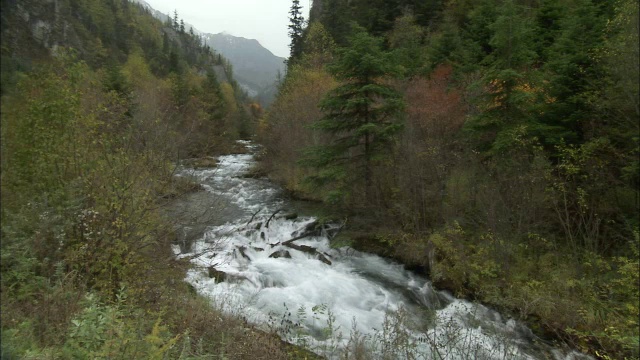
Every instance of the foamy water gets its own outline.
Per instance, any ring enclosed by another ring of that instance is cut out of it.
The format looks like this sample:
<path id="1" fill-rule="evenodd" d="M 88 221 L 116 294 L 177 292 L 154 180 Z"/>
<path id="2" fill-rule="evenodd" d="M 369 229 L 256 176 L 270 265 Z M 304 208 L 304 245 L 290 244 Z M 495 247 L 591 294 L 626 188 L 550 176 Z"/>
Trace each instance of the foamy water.
<path id="1" fill-rule="evenodd" d="M 277 330 L 285 340 L 307 346 L 313 351 L 330 358 L 337 358 L 344 349 L 353 345 L 354 339 L 367 340 L 374 353 L 389 358 L 505 359 L 572 358 L 589 358 L 576 352 L 552 348 L 542 343 L 523 325 L 481 305 L 454 298 L 448 293 L 434 290 L 429 280 L 405 270 L 403 266 L 371 254 L 363 253 L 350 248 L 331 248 L 329 239 L 338 225 L 322 225 L 317 233 L 291 242 L 298 248 L 292 248 L 282 243 L 300 235 L 310 225 L 316 224 L 316 218 L 304 217 L 288 220 L 284 218 L 290 204 L 283 198 L 281 189 L 265 179 L 242 178 L 255 162 L 252 154 L 221 156 L 216 169 L 183 169 L 181 175 L 191 175 L 200 181 L 208 193 L 225 198 L 244 212 L 237 220 L 209 227 L 188 253 L 180 253 L 178 246 L 174 249 L 178 257 L 190 256 L 193 266 L 185 279 L 200 293 L 228 312 L 240 315 L 265 330 Z M 245 143 L 251 150 L 256 149 L 252 144 Z"/>

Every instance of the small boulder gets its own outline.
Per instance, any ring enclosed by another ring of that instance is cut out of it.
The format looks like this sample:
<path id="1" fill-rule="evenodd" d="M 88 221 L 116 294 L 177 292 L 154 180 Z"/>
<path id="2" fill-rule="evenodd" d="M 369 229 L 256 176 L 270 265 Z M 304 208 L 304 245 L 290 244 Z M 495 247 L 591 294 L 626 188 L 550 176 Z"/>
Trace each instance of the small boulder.
<path id="1" fill-rule="evenodd" d="M 284 218 L 287 220 L 293 220 L 297 218 L 298 218 L 298 214 L 296 213 L 292 213 L 284 215 Z"/>
<path id="2" fill-rule="evenodd" d="M 208 274 L 209 278 L 212 278 L 216 280 L 216 282 L 220 282 L 224 281 L 226 277 L 226 273 L 222 271 L 218 270 L 213 266 L 209 266 L 211 267 L 208 267 Z"/>
<path id="3" fill-rule="evenodd" d="M 269 258 L 285 258 L 290 259 L 291 257 L 289 251 L 285 250 L 279 250 L 269 255 Z"/>

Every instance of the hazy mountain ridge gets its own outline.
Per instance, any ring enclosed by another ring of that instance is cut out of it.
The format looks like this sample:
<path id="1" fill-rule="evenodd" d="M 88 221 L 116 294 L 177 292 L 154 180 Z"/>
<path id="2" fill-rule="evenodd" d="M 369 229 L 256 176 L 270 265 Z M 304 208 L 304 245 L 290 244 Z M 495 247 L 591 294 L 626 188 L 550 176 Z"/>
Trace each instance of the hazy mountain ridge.
<path id="1" fill-rule="evenodd" d="M 277 82 L 280 75 L 284 76 L 285 68 L 285 58 L 276 56 L 269 50 L 264 47 L 255 39 L 234 36 L 225 32 L 215 34 L 205 33 L 196 29 L 193 25 L 185 22 L 186 29 L 192 28 L 194 33 L 200 36 L 207 45 L 230 61 L 233 67 L 233 75 L 237 82 L 250 96 L 255 98 L 264 106 L 269 105 L 273 100 L 277 91 Z M 170 15 L 164 14 L 154 8 L 144 0 L 134 0 L 148 9 L 153 16 L 166 22 Z"/>
<path id="2" fill-rule="evenodd" d="M 203 38 L 208 45 L 221 54 L 230 61 L 233 67 L 235 77 L 239 83 L 250 89 L 255 91 L 255 96 L 264 105 L 269 104 L 272 100 L 276 90 L 276 84 L 279 74 L 283 76 L 285 69 L 285 58 L 275 56 L 272 52 L 262 46 L 257 40 L 238 37 L 224 33 L 217 34 L 204 34 Z"/>

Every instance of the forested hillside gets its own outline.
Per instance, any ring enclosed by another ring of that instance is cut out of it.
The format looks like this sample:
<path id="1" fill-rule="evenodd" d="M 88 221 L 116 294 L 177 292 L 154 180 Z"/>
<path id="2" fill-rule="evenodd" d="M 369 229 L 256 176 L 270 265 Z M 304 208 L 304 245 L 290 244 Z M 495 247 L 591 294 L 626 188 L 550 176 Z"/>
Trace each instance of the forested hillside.
<path id="1" fill-rule="evenodd" d="M 308 26 L 299 20 L 299 1 L 293 0 L 290 30 L 292 45 L 287 74 L 277 99 L 260 122 L 258 136 L 265 149 L 262 161 L 265 170 L 299 197 L 324 201 L 347 219 L 348 229 L 340 237 L 352 246 L 388 255 L 429 274 L 438 286 L 504 310 L 529 323 L 543 338 L 563 342 L 602 358 L 637 358 L 639 354 L 638 293 L 639 225 L 639 96 L 638 5 L 636 1 L 558 0 L 407 1 L 403 0 L 314 0 Z"/>
<path id="2" fill-rule="evenodd" d="M 174 258 L 170 246 L 175 237 L 173 220 L 164 213 L 165 206 L 172 198 L 195 189 L 189 181 L 172 176 L 180 159 L 208 156 L 231 151 L 237 139 L 250 135 L 259 106 L 249 103 L 234 81 L 227 61 L 202 44 L 199 38 L 186 30 L 177 16 L 166 23 L 154 19 L 144 8 L 125 0 L 38 0 L 20 1 L 2 0 L 1 177 L 2 194 L 1 293 L 2 359 L 211 358 L 212 354 L 226 358 L 283 358 L 286 354 L 279 340 L 253 331 L 241 320 L 221 314 L 183 282 L 187 264 Z"/>

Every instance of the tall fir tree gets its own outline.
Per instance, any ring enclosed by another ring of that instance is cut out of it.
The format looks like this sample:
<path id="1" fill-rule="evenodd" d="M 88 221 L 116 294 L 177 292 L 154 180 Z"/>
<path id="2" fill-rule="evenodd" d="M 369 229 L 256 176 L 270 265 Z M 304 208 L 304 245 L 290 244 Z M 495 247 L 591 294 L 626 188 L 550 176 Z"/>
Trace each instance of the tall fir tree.
<path id="1" fill-rule="evenodd" d="M 555 100 L 546 104 L 542 117 L 542 122 L 562 130 L 556 132 L 553 137 L 548 137 L 547 142 L 551 145 L 557 145 L 566 142 L 570 144 L 579 144 L 589 137 L 586 133 L 593 114 L 592 100 L 598 84 L 605 74 L 605 68 L 595 60 L 595 55 L 604 45 L 604 30 L 608 20 L 602 13 L 595 1 L 587 0 L 577 0 L 564 18 L 560 19 L 560 29 L 556 41 L 549 47 L 548 54 L 549 60 L 543 67 L 547 81 L 545 92 Z"/>
<path id="2" fill-rule="evenodd" d="M 177 10 L 178 9 L 174 10 L 173 25 L 174 30 L 176 30 L 177 31 L 179 27 L 179 19 Z"/>
<path id="3" fill-rule="evenodd" d="M 385 77 L 395 74 L 396 70 L 391 61 L 391 56 L 381 49 L 381 40 L 370 35 L 363 28 L 356 26 L 354 34 L 350 39 L 349 47 L 338 50 L 338 59 L 329 66 L 329 71 L 343 84 L 327 94 L 319 105 L 325 115 L 312 128 L 334 135 L 333 142 L 324 146 L 309 148 L 302 163 L 319 169 L 319 174 L 308 179 L 318 185 L 333 183 L 336 188 L 333 194 L 342 199 L 356 183 L 363 181 L 365 202 L 370 199 L 372 180 L 372 169 L 378 159 L 385 153 L 393 138 L 403 128 L 400 121 L 404 108 L 403 96 L 384 81 Z"/>
<path id="4" fill-rule="evenodd" d="M 532 67 L 537 56 L 533 49 L 533 37 L 531 19 L 526 16 L 524 9 L 512 0 L 506 0 L 497 12 L 495 21 L 486 29 L 491 33 L 488 43 L 492 53 L 485 56 L 481 64 L 485 66 L 484 76 L 481 82 L 486 94 L 479 99 L 481 112 L 467 123 L 467 128 L 480 138 L 481 149 L 493 154 L 506 152 L 515 144 L 519 144 L 523 139 L 537 135 L 543 136 L 548 132 L 554 132 L 554 128 L 542 126 L 535 121 L 533 108 L 535 104 L 535 91 L 537 84 Z"/>
<path id="5" fill-rule="evenodd" d="M 289 17 L 290 23 L 288 26 L 289 30 L 289 37 L 291 38 L 290 49 L 290 53 L 289 64 L 291 64 L 301 57 L 303 49 L 303 40 L 304 24 L 305 20 L 302 14 L 301 10 L 302 8 L 299 0 L 293 0 L 292 5 L 289 12 L 290 18 Z"/>

